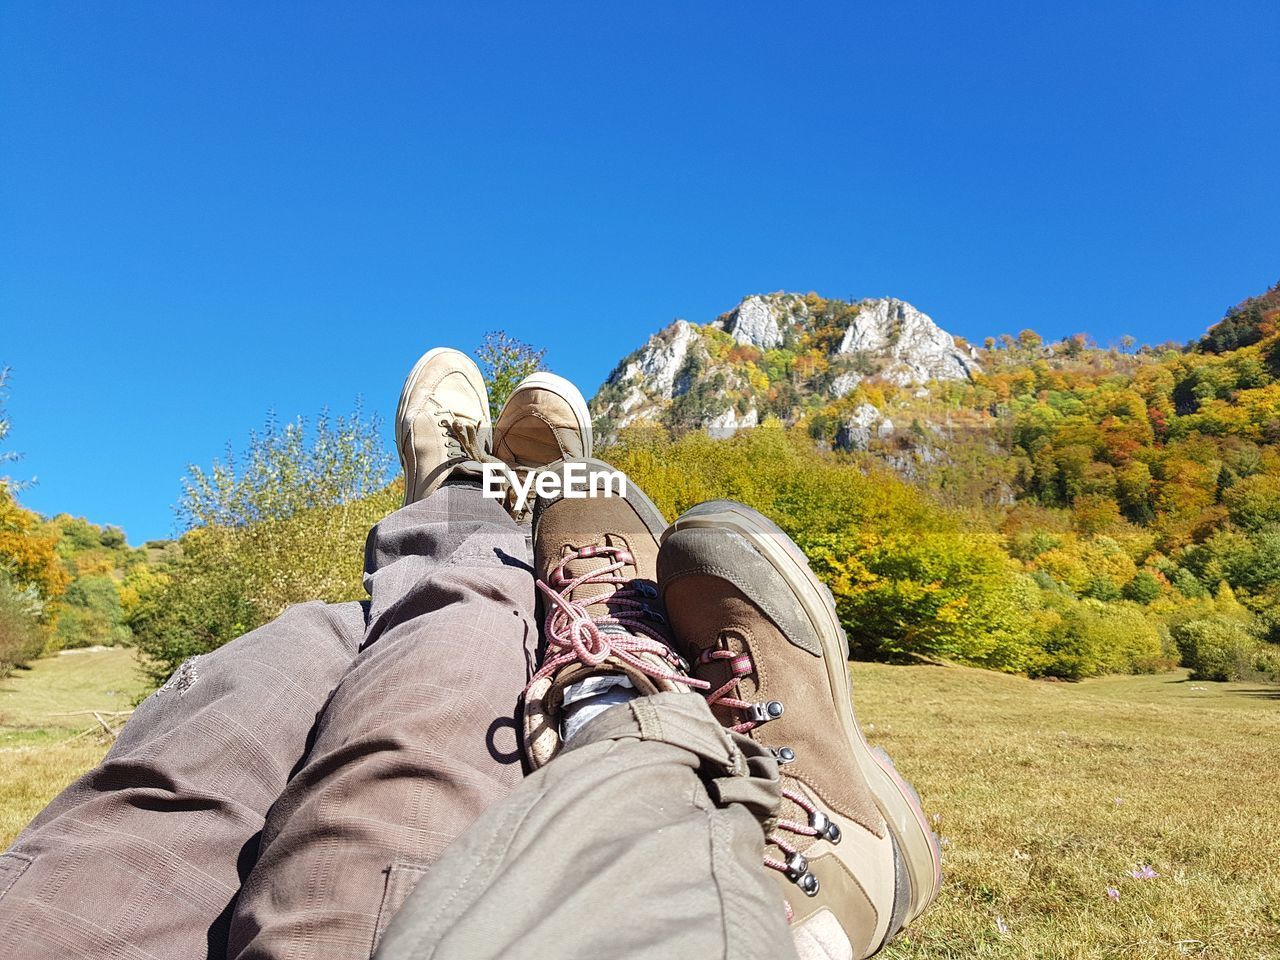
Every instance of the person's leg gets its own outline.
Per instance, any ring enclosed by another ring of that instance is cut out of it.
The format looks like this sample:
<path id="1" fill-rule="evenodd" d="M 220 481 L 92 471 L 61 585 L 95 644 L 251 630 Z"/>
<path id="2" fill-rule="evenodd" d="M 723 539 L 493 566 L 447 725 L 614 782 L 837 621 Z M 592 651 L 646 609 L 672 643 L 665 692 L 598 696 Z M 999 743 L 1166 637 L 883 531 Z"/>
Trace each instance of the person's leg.
<path id="1" fill-rule="evenodd" d="M 487 390 L 475 364 L 458 351 L 436 347 L 414 365 L 402 392 L 394 427 L 406 484 L 406 507 L 374 528 L 365 562 L 372 605 L 364 650 L 326 708 L 309 758 L 269 816 L 259 862 L 240 895 L 232 927 L 230 957 L 322 960 L 369 956 L 385 926 L 424 871 L 486 806 L 508 794 L 522 776 L 514 713 L 535 652 L 537 636 L 528 528 L 516 525 L 498 500 L 485 498 L 477 484 L 484 461 L 508 476 L 590 450 L 590 421 L 584 399 L 568 381 L 538 373 L 516 386 L 492 429 L 502 460 L 489 451 Z"/>
<path id="2" fill-rule="evenodd" d="M 823 656 L 841 638 L 836 624 L 815 639 L 796 625 L 811 605 L 822 609 L 822 589 L 798 575 L 788 580 L 756 555 L 737 550 L 724 522 L 709 531 L 711 550 L 701 550 L 706 521 L 720 520 L 720 509 L 689 512 L 656 543 L 664 525 L 653 505 L 631 484 L 623 501 L 541 500 L 534 514 L 535 568 L 549 608 L 545 653 L 525 696 L 525 741 L 531 763 L 541 768 L 512 797 L 484 817 L 437 865 L 386 938 L 383 960 L 449 956 L 469 960 L 508 955 L 588 957 L 791 956 L 827 960 L 870 956 L 932 897 L 932 889 L 916 889 L 906 872 L 899 827 L 889 828 L 840 723 L 849 700 L 843 660 Z M 722 602 L 716 579 L 741 576 L 760 605 L 750 614 Z M 803 722 L 783 728 L 787 743 L 770 742 L 756 731 L 795 712 Z M 732 666 L 731 683 L 697 676 L 698 668 L 724 661 Z M 723 730 L 707 704 L 742 712 L 748 718 Z M 772 687 L 734 690 L 734 683 L 748 674 L 769 678 Z M 790 691 L 791 711 L 767 695 L 781 685 Z M 702 645 L 706 631 L 720 639 L 732 632 L 735 645 Z M 792 630 L 805 660 L 787 657 L 792 635 L 777 631 Z M 905 789 L 890 812 L 911 810 Z M 805 569 L 794 547 L 786 569 Z M 682 590 L 697 577 L 712 579 L 699 590 Z M 932 867 L 926 832 L 921 867 Z M 808 782 L 816 777 L 823 788 L 812 801 Z M 834 689 L 830 701 L 818 694 L 829 681 Z M 822 750 L 826 739 L 838 739 L 838 749 Z"/>
<path id="3" fill-rule="evenodd" d="M 232 901 L 254 861 L 264 819 L 305 752 L 319 712 L 355 656 L 365 630 L 365 605 L 307 603 L 288 609 L 280 618 L 216 650 L 188 661 L 137 709 L 100 765 L 76 781 L 39 814 L 0 860 L 0 942 L 26 960 L 223 957 Z"/>
<path id="4" fill-rule="evenodd" d="M 612 707 L 585 724 L 551 760 L 522 783 L 509 797 L 489 808 L 431 869 L 389 928 L 376 960 L 482 960 L 512 957 L 553 957 L 569 960 L 728 958 L 779 960 L 796 955 L 778 888 L 761 864 L 767 825 L 776 813 L 780 798 L 777 762 L 767 750 L 720 728 L 702 698 L 685 693 L 658 693 Z"/>
<path id="5" fill-rule="evenodd" d="M 486 539 L 460 544 L 436 529 L 420 537 L 411 520 L 384 524 L 382 541 L 371 541 L 370 570 L 395 569 L 375 595 L 388 599 L 365 630 L 365 605 L 301 604 L 267 627 L 184 665 L 163 690 L 140 708 L 103 764 L 59 797 L 0 859 L 0 942 L 22 944 L 27 957 L 224 957 L 233 896 L 257 858 L 263 818 L 304 756 L 320 710 L 360 646 L 385 638 L 377 670 L 361 660 L 340 701 L 340 712 L 358 708 L 376 681 L 399 660 L 410 670 L 423 666 L 403 645 L 385 642 L 423 617 L 415 604 L 438 609 L 470 594 L 503 607 L 519 573 L 468 578 L 465 569 Z M 487 398 L 478 369 L 458 351 L 437 348 L 420 359 L 406 383 L 396 421 L 397 443 L 405 471 L 407 504 L 427 497 L 468 457 L 455 439 L 470 428 L 473 441 L 488 429 Z M 570 384 L 542 383 L 536 376 L 520 384 L 499 419 L 498 431 L 523 466 L 545 454 L 578 455 L 591 446 L 584 402 Z M 432 590 L 401 590 L 390 585 L 413 569 L 405 560 L 416 541 L 424 551 L 451 549 L 455 569 Z M 462 806 L 506 792 L 467 774 L 471 738 L 453 771 L 447 749 L 435 758 L 437 773 L 454 781 L 439 797 Z M 517 758 L 513 733 L 502 748 L 504 708 L 471 712 L 490 721 L 491 764 L 511 769 Z M 379 880 L 386 920 L 418 872 L 416 863 L 396 863 Z M 461 830 L 445 809 L 427 830 L 445 838 Z M 446 745 L 474 731 L 413 730 Z M 331 734 L 324 747 L 330 763 L 341 763 L 340 734 Z M 517 531 L 507 556 L 528 556 L 526 535 Z M 412 847 L 427 860 L 447 838 Z M 485 519 L 513 529 L 509 519 L 486 512 Z M 523 646 L 512 647 L 524 677 Z M 290 803 L 280 803 L 276 823 L 286 818 Z M 366 741 L 349 751 L 359 758 L 370 744 Z M 531 589 L 513 590 L 531 606 Z M 486 554 L 474 566 L 485 567 L 494 559 Z M 524 641 L 533 630 L 510 630 Z M 429 710 L 417 718 L 429 723 L 436 718 Z M 410 751 L 402 758 L 422 768 Z M 434 693 L 449 695 L 442 681 Z M 464 824 L 474 810 L 458 814 Z"/>
<path id="6" fill-rule="evenodd" d="M 584 399 L 569 382 L 539 373 L 517 384 L 492 429 L 501 460 L 489 452 L 487 391 L 476 365 L 457 351 L 439 347 L 426 353 L 413 368 L 402 391 L 394 429 L 406 483 L 406 507 L 374 528 L 365 560 L 372 607 L 364 650 L 336 692 L 321 721 L 310 757 L 269 816 L 259 862 L 241 894 L 234 917 L 229 955 L 235 958 L 293 957 L 319 960 L 369 956 L 386 925 L 426 869 L 486 806 L 510 793 L 522 776 L 514 713 L 536 652 L 537 630 L 528 528 L 512 521 L 499 501 L 487 498 L 466 478 L 479 479 L 482 461 L 499 464 L 506 475 L 591 451 L 590 421 Z"/>
<path id="7" fill-rule="evenodd" d="M 536 640 L 533 589 L 525 531 L 510 519 L 499 502 L 483 497 L 478 486 L 452 484 L 400 510 L 375 527 L 369 538 L 366 583 L 372 599 L 364 648 L 335 691 L 321 719 L 308 758 L 269 814 L 258 863 L 242 890 L 233 918 L 229 958 L 345 958 L 369 956 L 381 929 L 422 874 L 485 807 L 508 794 L 522 778 L 514 710 L 528 675 Z"/>
<path id="8" fill-rule="evenodd" d="M 390 931 L 377 956 L 393 960 L 437 956 L 476 959 L 493 957 L 785 957 L 794 954 L 782 899 L 762 865 L 765 831 L 779 803 L 777 760 L 748 741 L 738 742 L 717 723 L 702 698 L 686 690 L 690 683 L 671 647 L 653 583 L 662 516 L 635 485 L 623 484 L 624 496 L 604 499 L 576 496 L 561 486 L 563 495 L 539 500 L 534 513 L 534 565 L 549 613 L 540 667 L 524 695 L 524 742 L 530 763 L 538 769 L 508 798 L 495 805 L 435 863 Z M 610 468 L 595 460 L 582 465 L 594 476 Z"/>

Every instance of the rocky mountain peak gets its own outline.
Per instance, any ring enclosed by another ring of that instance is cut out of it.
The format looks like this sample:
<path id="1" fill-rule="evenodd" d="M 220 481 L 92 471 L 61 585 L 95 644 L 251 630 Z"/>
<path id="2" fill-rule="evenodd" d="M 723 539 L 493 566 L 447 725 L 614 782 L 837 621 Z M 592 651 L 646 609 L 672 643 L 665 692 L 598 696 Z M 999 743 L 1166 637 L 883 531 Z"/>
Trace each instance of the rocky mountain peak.
<path id="1" fill-rule="evenodd" d="M 714 325 L 728 332 L 737 343 L 767 350 L 781 346 L 784 341 L 784 330 L 798 319 L 808 318 L 808 308 L 803 298 L 792 294 L 776 293 L 768 295 L 755 295 L 745 298 L 734 310 L 715 321 Z"/>
<path id="2" fill-rule="evenodd" d="M 755 423 L 771 413 L 789 421 L 851 393 L 865 379 L 899 387 L 918 386 L 933 380 L 965 380 L 979 370 L 976 352 L 965 347 L 909 303 L 891 297 L 850 302 L 780 292 L 746 297 L 733 309 L 708 324 L 696 325 L 680 319 L 655 335 L 618 365 L 591 403 L 603 437 L 637 420 L 650 419 L 670 425 L 707 427 L 719 433 Z"/>
<path id="3" fill-rule="evenodd" d="M 908 303 L 894 298 L 862 301 L 858 312 L 846 330 L 838 350 L 840 354 L 868 354 L 883 356 L 889 362 L 879 375 L 888 382 L 900 386 L 921 384 L 933 380 L 952 380 L 971 379 L 973 372 L 980 372 L 975 351 L 962 349 L 951 335 L 937 326 L 931 318 Z"/>

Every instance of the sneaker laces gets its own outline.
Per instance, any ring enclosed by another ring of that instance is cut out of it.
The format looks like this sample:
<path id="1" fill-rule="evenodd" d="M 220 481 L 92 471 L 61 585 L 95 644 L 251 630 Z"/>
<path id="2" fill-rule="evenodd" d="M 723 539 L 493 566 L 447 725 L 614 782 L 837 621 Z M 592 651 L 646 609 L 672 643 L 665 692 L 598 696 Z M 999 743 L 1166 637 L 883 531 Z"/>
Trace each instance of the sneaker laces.
<path id="1" fill-rule="evenodd" d="M 655 680 L 675 682 L 697 689 L 709 688 L 709 683 L 688 677 L 683 660 L 676 655 L 659 625 L 665 625 L 665 618 L 649 604 L 658 596 L 654 586 L 645 581 L 626 577 L 617 573 L 625 566 L 635 564 L 634 556 L 624 548 L 602 545 L 586 545 L 564 556 L 549 574 L 546 581 L 539 579 L 536 584 L 548 605 L 544 628 L 547 646 L 544 663 L 531 680 L 531 685 L 574 663 L 595 667 L 612 657 L 633 670 Z M 569 561 L 602 557 L 606 564 L 573 578 L 565 570 Z M 595 596 L 585 601 L 573 598 L 574 591 L 591 583 L 612 586 L 612 593 Z M 591 614 L 587 607 L 603 604 L 604 613 Z M 644 658 L 647 653 L 659 662 Z"/>
<path id="2" fill-rule="evenodd" d="M 479 464 L 492 464 L 498 467 L 503 477 L 505 488 L 503 499 L 504 504 L 514 517 L 516 496 L 513 485 L 516 474 L 507 463 L 494 455 L 486 448 L 484 435 L 486 431 L 479 423 L 467 417 L 457 415 L 445 409 L 438 420 L 445 441 L 449 459 L 461 462 L 470 461 Z"/>
<path id="3" fill-rule="evenodd" d="M 777 848 L 785 859 L 766 854 L 762 860 L 765 866 L 783 873 L 811 897 L 818 892 L 818 880 L 808 870 L 808 861 L 800 851 L 777 832 L 782 831 L 805 837 L 826 839 L 838 844 L 841 834 L 838 826 L 801 793 L 784 787 L 780 791 L 783 798 L 792 802 L 808 815 L 807 824 L 787 818 L 776 821 L 774 831 L 766 837 L 766 842 Z M 746 719 L 727 728 L 735 732 L 746 733 L 782 715 L 782 704 L 776 700 L 765 704 L 748 701 L 731 693 L 742 679 L 755 671 L 751 655 L 722 648 L 705 648 L 698 657 L 695 668 L 727 660 L 730 678 L 719 687 L 704 694 L 709 706 L 726 708 L 748 715 Z"/>
<path id="4" fill-rule="evenodd" d="M 439 408 L 437 422 L 445 442 L 449 459 L 468 460 L 479 462 L 487 462 L 496 459 L 486 450 L 479 421 L 444 408 Z"/>
<path id="5" fill-rule="evenodd" d="M 517 495 L 515 487 L 518 479 L 517 473 L 509 464 L 486 449 L 482 429 L 479 423 L 465 417 L 460 417 L 447 410 L 443 412 L 438 422 L 443 434 L 450 459 L 496 465 L 500 471 L 504 480 L 503 505 L 517 522 L 527 517 L 532 512 L 532 498 L 521 508 L 517 509 Z"/>

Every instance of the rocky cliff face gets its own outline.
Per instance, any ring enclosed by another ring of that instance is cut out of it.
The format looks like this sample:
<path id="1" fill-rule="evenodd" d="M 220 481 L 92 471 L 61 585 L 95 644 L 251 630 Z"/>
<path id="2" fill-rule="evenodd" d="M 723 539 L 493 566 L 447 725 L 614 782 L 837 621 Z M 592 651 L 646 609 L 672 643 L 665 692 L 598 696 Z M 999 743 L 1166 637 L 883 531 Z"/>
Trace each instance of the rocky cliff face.
<path id="1" fill-rule="evenodd" d="M 688 390 L 689 376 L 677 382 L 685 368 L 690 348 L 699 337 L 696 328 L 683 319 L 678 321 L 651 337 L 644 347 L 625 358 L 605 384 L 622 391 L 621 397 L 611 408 L 618 411 L 616 429 L 645 418 L 658 419 L 673 397 Z"/>
<path id="2" fill-rule="evenodd" d="M 670 426 L 705 427 L 724 435 L 773 414 L 789 421 L 848 395 L 864 381 L 909 388 L 935 380 L 964 380 L 980 369 L 976 352 L 960 343 L 912 305 L 892 298 L 847 302 L 793 294 L 779 293 L 745 298 L 736 308 L 704 326 L 679 320 L 650 338 L 647 344 L 621 361 L 591 403 L 600 436 L 609 436 L 628 424 L 649 419 Z M 859 439 L 869 425 L 862 421 L 852 428 Z"/>
<path id="3" fill-rule="evenodd" d="M 975 351 L 961 349 L 953 337 L 935 324 L 932 319 L 906 302 L 890 298 L 864 301 L 861 309 L 847 329 L 839 348 L 841 355 L 862 354 L 884 358 L 885 364 L 879 375 L 888 382 L 900 386 L 921 384 L 931 380 L 957 380 L 971 378 L 973 372 L 979 369 Z"/>
<path id="4" fill-rule="evenodd" d="M 802 298 L 785 294 L 776 294 L 769 296 L 750 296 L 743 300 L 735 310 L 716 321 L 717 325 L 731 334 L 736 342 L 766 350 L 781 346 L 784 340 L 783 330 L 795 319 L 803 320 L 809 316 L 807 305 Z"/>

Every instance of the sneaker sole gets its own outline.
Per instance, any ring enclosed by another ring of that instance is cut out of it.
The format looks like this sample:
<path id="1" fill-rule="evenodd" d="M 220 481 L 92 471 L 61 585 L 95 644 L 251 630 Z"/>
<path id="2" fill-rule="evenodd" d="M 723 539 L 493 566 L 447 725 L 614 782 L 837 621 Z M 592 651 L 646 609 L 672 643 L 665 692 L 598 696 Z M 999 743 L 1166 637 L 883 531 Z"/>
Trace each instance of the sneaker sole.
<path id="1" fill-rule="evenodd" d="M 866 780 L 880 812 L 894 834 L 904 856 L 912 886 L 912 903 L 905 922 L 910 923 L 928 907 L 941 887 L 941 850 L 915 789 L 897 771 L 887 753 L 869 745 L 854 715 L 845 637 L 830 594 L 814 576 L 802 551 L 777 525 L 753 509 L 727 501 L 718 501 L 695 508 L 678 519 L 665 533 L 663 539 L 674 530 L 692 528 L 726 528 L 745 538 L 782 576 L 798 600 L 821 643 L 834 706 L 857 763 Z"/>
<path id="2" fill-rule="evenodd" d="M 528 376 L 517 385 L 507 402 L 523 389 L 541 388 L 554 393 L 568 401 L 578 423 L 584 442 L 585 458 L 590 459 L 594 450 L 593 439 L 592 420 L 587 403 L 580 390 L 570 381 L 556 374 L 540 370 Z M 500 412 L 498 422 L 502 417 Z"/>

